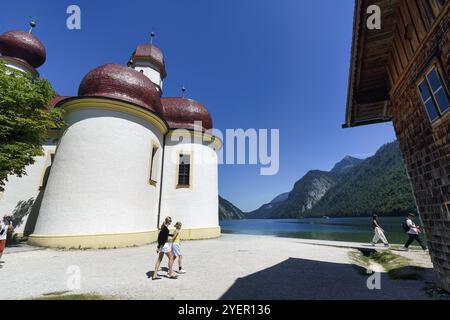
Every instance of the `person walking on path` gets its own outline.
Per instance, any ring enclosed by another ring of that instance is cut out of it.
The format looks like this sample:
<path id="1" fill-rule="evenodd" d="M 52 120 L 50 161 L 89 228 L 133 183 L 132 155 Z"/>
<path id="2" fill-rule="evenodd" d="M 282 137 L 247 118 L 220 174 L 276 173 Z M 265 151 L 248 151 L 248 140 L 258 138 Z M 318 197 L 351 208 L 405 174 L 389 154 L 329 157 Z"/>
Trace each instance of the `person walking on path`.
<path id="1" fill-rule="evenodd" d="M 174 262 L 171 248 L 170 244 L 168 240 L 170 234 L 168 228 L 172 222 L 171 217 L 166 217 L 160 229 L 158 236 L 158 245 L 157 249 L 158 257 L 155 266 L 154 272 L 151 280 L 158 280 L 162 278 L 158 274 L 159 268 L 165 254 L 169 260 L 168 268 L 169 266 L 168 275 L 167 273 L 168 278 L 172 279 L 176 279 L 177 275 L 173 271 L 173 262 Z"/>
<path id="2" fill-rule="evenodd" d="M 181 240 L 180 235 L 182 224 L 181 222 L 176 222 L 175 227 L 176 228 L 173 235 L 172 240 L 172 252 L 174 259 L 174 263 L 177 258 L 178 258 L 178 264 L 179 268 L 178 273 L 183 274 L 187 271 L 183 269 L 182 264 L 183 259 L 183 255 L 181 247 Z"/>
<path id="3" fill-rule="evenodd" d="M 5 248 L 8 234 L 12 234 L 14 230 L 11 216 L 5 215 L 0 223 L 0 260 L 2 256 Z"/>
<path id="4" fill-rule="evenodd" d="M 426 246 L 425 245 L 421 239 L 419 235 L 421 232 L 420 227 L 415 225 L 414 221 L 413 220 L 415 216 L 413 213 L 409 213 L 407 218 L 405 222 L 402 225 L 403 229 L 407 232 L 408 236 L 408 239 L 404 247 L 400 249 L 407 252 L 409 247 L 413 242 L 413 241 L 417 241 L 422 248 L 423 250 L 427 250 Z"/>
<path id="5" fill-rule="evenodd" d="M 383 242 L 385 247 L 389 247 L 389 244 L 384 233 L 384 231 L 380 226 L 377 214 L 373 214 L 372 217 L 372 224 L 374 231 L 374 236 L 372 242 L 372 246 L 375 246 L 379 241 L 380 240 Z"/>

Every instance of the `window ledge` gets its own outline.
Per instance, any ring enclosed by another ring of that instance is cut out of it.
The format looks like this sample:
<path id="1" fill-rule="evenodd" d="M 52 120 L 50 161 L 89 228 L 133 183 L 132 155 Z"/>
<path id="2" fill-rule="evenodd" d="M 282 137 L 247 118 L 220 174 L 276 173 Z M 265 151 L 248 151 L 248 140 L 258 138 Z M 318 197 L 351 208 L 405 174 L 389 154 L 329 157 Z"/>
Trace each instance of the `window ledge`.
<path id="1" fill-rule="evenodd" d="M 176 187 L 176 189 L 189 189 L 192 187 L 189 185 L 182 185 L 178 184 Z"/>

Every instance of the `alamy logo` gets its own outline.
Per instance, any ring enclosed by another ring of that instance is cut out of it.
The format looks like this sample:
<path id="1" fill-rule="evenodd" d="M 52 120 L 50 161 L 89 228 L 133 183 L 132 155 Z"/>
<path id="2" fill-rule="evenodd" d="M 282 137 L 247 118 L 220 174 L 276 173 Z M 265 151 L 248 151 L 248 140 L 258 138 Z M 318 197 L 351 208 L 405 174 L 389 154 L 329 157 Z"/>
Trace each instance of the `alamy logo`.
<path id="1" fill-rule="evenodd" d="M 280 166 L 279 161 L 280 150 L 279 129 L 258 129 L 250 128 L 246 130 L 242 129 L 226 129 L 224 133 L 218 129 L 212 129 L 202 132 L 202 121 L 194 121 L 194 135 L 190 130 L 178 129 L 174 130 L 170 136 L 170 144 L 186 145 L 185 150 L 188 151 L 187 145 L 194 143 L 203 143 L 205 135 L 213 136 L 224 143 L 224 147 L 216 150 L 214 140 L 208 144 L 215 150 L 216 158 L 213 154 L 202 149 L 196 151 L 196 158 L 204 164 L 214 164 L 214 163 L 230 165 L 260 165 L 260 175 L 267 176 L 276 175 L 279 171 Z M 178 155 L 177 149 L 171 149 L 171 153 L 167 155 L 175 165 L 177 163 Z"/>
<path id="2" fill-rule="evenodd" d="M 66 12 L 69 16 L 66 21 L 66 25 L 69 30 L 80 30 L 81 28 L 81 10 L 79 6 L 77 5 L 70 5 L 69 7 L 68 5 Z"/>
<path id="3" fill-rule="evenodd" d="M 366 282 L 367 288 L 370 290 L 381 290 L 381 273 L 379 272 L 375 272 L 371 270 L 367 269 L 367 274 L 371 274 L 371 276 L 369 276 Z"/>
<path id="4" fill-rule="evenodd" d="M 367 8 L 368 19 L 367 20 L 367 28 L 370 30 L 380 30 L 381 28 L 381 10 L 379 6 L 377 5 L 372 5 Z"/>

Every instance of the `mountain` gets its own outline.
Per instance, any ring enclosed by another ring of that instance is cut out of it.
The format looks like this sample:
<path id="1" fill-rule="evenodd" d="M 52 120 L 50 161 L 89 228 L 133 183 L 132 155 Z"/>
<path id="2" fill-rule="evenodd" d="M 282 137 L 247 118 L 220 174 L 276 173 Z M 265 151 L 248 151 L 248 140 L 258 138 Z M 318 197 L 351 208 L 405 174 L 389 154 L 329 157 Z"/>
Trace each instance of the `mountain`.
<path id="1" fill-rule="evenodd" d="M 288 199 L 289 193 L 290 192 L 285 192 L 287 193 L 283 193 L 274 198 L 270 203 L 273 203 L 271 204 L 282 202 Z"/>
<path id="2" fill-rule="evenodd" d="M 380 213 L 389 214 L 397 214 L 415 208 L 411 189 L 407 178 L 398 144 L 397 142 L 392 142 L 381 147 L 374 156 L 363 160 L 347 156 L 337 163 L 330 172 L 315 170 L 309 171 L 306 175 L 296 182 L 292 190 L 284 201 L 268 203 L 253 211 L 246 214 L 246 218 L 252 219 L 277 218 L 295 218 L 307 216 L 353 216 L 370 214 L 374 210 Z"/>
<path id="3" fill-rule="evenodd" d="M 277 196 L 270 202 L 261 206 L 260 208 L 251 212 L 245 213 L 245 218 L 248 219 L 265 219 L 270 218 L 275 208 L 280 204 L 284 203 L 288 198 L 290 193 L 286 192 L 281 194 Z"/>
<path id="4" fill-rule="evenodd" d="M 364 160 L 349 156 L 345 156 L 341 161 L 336 164 L 335 165 L 331 171 L 332 173 L 339 174 L 344 174 L 348 172 L 351 169 L 363 162 Z"/>
<path id="5" fill-rule="evenodd" d="M 252 219 L 277 218 L 290 218 L 303 216 L 309 210 L 325 195 L 327 191 L 337 183 L 338 179 L 338 175 L 334 173 L 316 170 L 313 170 L 308 172 L 305 176 L 295 183 L 294 187 L 288 195 L 286 200 L 279 202 L 266 204 L 254 211 L 246 214 L 246 217 Z"/>
<path id="6" fill-rule="evenodd" d="M 412 191 L 405 170 L 399 147 L 397 142 L 393 142 L 385 145 L 380 148 L 374 156 L 367 159 L 357 166 L 350 170 L 341 178 L 340 182 L 330 189 L 322 199 L 314 206 L 310 212 L 311 215 L 328 215 L 339 216 L 350 215 L 354 216 L 359 215 L 368 215 L 374 211 L 387 215 L 393 215 L 402 213 L 413 210 L 415 206 Z"/>
<path id="7" fill-rule="evenodd" d="M 245 217 L 244 213 L 230 202 L 227 200 L 219 196 L 219 219 L 222 220 L 242 219 L 246 218 Z"/>
<path id="8" fill-rule="evenodd" d="M 317 170 L 313 170 L 308 172 L 305 176 L 295 183 L 293 190 L 289 194 L 288 200 L 280 204 L 273 210 L 272 215 L 278 218 L 289 218 L 296 217 L 294 218 L 305 216 L 316 204 L 332 187 L 336 185 L 340 176 L 332 172 L 321 171 Z"/>

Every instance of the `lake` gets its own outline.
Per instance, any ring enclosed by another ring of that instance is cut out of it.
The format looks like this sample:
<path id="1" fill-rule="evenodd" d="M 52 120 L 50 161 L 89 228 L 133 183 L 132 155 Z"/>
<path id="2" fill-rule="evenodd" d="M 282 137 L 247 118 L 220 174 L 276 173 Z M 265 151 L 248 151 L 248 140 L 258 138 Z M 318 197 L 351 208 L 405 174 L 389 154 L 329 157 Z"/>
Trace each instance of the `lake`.
<path id="1" fill-rule="evenodd" d="M 223 233 L 247 234 L 262 235 L 273 235 L 283 237 L 288 237 L 339 241 L 362 242 L 367 243 L 371 241 L 373 236 L 373 231 L 371 223 L 371 217 L 348 217 L 343 218 L 328 218 L 280 219 L 269 220 L 271 219 L 240 220 L 220 221 L 220 225 Z M 405 217 L 381 217 L 379 220 L 382 227 L 389 242 L 393 244 L 402 244 L 406 242 L 407 236 L 401 227 L 401 223 L 405 220 Z M 415 223 L 420 224 L 419 219 L 416 218 Z"/>

